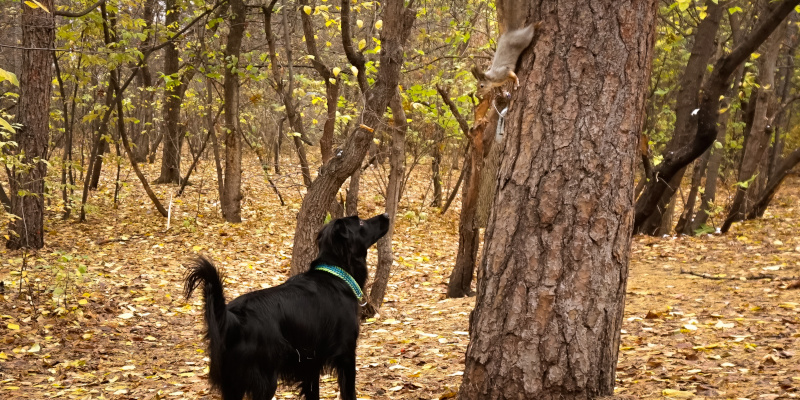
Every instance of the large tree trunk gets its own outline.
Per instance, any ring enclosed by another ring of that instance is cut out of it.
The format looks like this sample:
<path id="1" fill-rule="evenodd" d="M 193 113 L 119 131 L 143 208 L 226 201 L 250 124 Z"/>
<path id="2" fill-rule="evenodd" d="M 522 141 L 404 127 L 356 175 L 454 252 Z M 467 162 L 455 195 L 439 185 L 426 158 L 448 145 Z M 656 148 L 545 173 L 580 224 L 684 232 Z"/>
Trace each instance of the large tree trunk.
<path id="1" fill-rule="evenodd" d="M 239 83 L 237 66 L 225 68 L 224 81 L 224 91 L 225 143 L 225 167 L 224 188 L 221 201 L 222 214 L 226 221 L 236 223 L 241 222 L 241 199 L 242 147 L 240 133 L 238 129 Z M 230 27 L 225 50 L 225 59 L 238 59 L 240 55 L 241 44 L 246 25 L 246 7 L 242 0 L 230 0 L 230 7 L 231 14 Z"/>
<path id="2" fill-rule="evenodd" d="M 712 72 L 704 84 L 699 94 L 700 98 L 699 108 L 692 112 L 692 117 L 697 119 L 697 133 L 682 146 L 673 152 L 666 153 L 663 160 L 653 173 L 660 178 L 647 183 L 644 193 L 636 200 L 636 206 L 634 228 L 636 232 L 648 233 L 648 220 L 656 209 L 664 193 L 675 189 L 668 184 L 684 167 L 701 155 L 712 145 L 717 135 L 720 99 L 730 85 L 730 78 L 737 69 L 771 34 L 800 2 L 800 0 L 784 0 L 775 3 L 774 11 L 759 18 L 759 25 L 750 32 L 740 45 L 736 46 L 733 51 L 716 61 Z"/>
<path id="3" fill-rule="evenodd" d="M 9 224 L 10 233 L 7 248 L 16 249 L 22 247 L 38 249 L 44 247 L 44 181 L 47 174 L 47 166 L 44 160 L 48 149 L 51 91 L 53 75 L 52 67 L 53 61 L 52 55 L 47 51 L 29 51 L 22 51 L 22 64 L 20 78 L 20 94 L 17 112 L 19 122 L 22 126 L 16 133 L 15 137 L 18 147 L 14 150 L 14 154 L 23 154 L 22 162 L 28 165 L 24 170 L 13 166 L 10 180 L 11 213 L 18 217 Z M 55 33 L 54 15 L 40 7 L 33 8 L 23 2 L 21 22 L 22 28 L 22 47 L 53 49 Z M 54 10 L 53 0 L 40 0 L 41 4 L 49 10 Z"/>
<path id="4" fill-rule="evenodd" d="M 706 0 L 707 11 L 708 15 L 698 25 L 691 53 L 685 69 L 680 79 L 675 111 L 676 115 L 675 127 L 672 137 L 665 147 L 663 152 L 667 154 L 675 151 L 686 143 L 695 133 L 697 127 L 696 120 L 692 118 L 692 111 L 698 108 L 698 98 L 697 94 L 702 84 L 703 77 L 707 70 L 708 63 L 715 51 L 715 39 L 720 23 L 722 12 L 726 7 L 713 0 Z M 656 207 L 651 211 L 649 216 L 638 232 L 655 235 L 668 234 L 671 227 L 672 212 L 665 212 L 675 207 L 670 207 L 673 194 L 681 183 L 686 167 L 679 170 L 669 181 L 668 186 L 671 189 L 664 192 Z"/>
<path id="5" fill-rule="evenodd" d="M 165 85 L 163 112 L 165 130 L 163 140 L 161 172 L 160 176 L 156 179 L 155 183 L 180 183 L 180 168 L 182 141 L 182 132 L 179 126 L 182 98 L 181 81 L 178 75 L 180 68 L 179 52 L 176 44 L 166 45 L 164 56 L 164 75 L 174 81 Z M 166 0 L 166 12 L 165 22 L 167 26 L 173 27 L 178 24 L 181 8 L 177 0 Z"/>
<path id="6" fill-rule="evenodd" d="M 400 69 L 404 59 L 404 45 L 415 19 L 415 10 L 404 7 L 404 0 L 386 0 L 384 7 L 383 17 L 384 25 L 381 34 L 381 43 L 382 47 L 377 75 L 374 86 L 365 93 L 365 106 L 359 119 L 360 123 L 343 144 L 340 151 L 321 167 L 317 177 L 309 187 L 298 215 L 293 248 L 291 274 L 295 275 L 306 271 L 316 254 L 315 236 L 323 224 L 325 215 L 337 192 L 345 180 L 353 174 L 360 166 L 374 135 L 374 129 L 383 123 L 384 113 L 391 97 L 395 95 L 397 85 L 399 81 Z"/>
<path id="7" fill-rule="evenodd" d="M 392 133 L 392 139 L 390 155 L 390 169 L 387 186 L 386 197 L 386 213 L 391 217 L 389 231 L 377 242 L 378 258 L 378 264 L 375 270 L 375 274 L 369 295 L 369 303 L 364 312 L 366 316 L 370 317 L 375 315 L 382 305 L 390 276 L 393 260 L 392 239 L 400 197 L 400 188 L 405 168 L 405 139 L 408 126 L 405 113 L 402 106 L 402 100 L 399 93 L 391 100 L 390 105 L 393 115 L 394 125 L 391 129 Z"/>
<path id="8" fill-rule="evenodd" d="M 486 234 L 484 257 L 478 273 L 478 295 L 470 326 L 471 340 L 467 350 L 464 377 L 459 394 L 459 399 L 587 399 L 613 394 L 627 278 L 632 227 L 634 178 L 653 52 L 657 4 L 655 0 L 593 1 L 591 10 L 580 0 L 563 1 L 532 0 L 528 23 L 542 19 L 541 35 L 534 45 L 535 63 L 530 50 L 523 53 L 519 75 L 522 87 L 513 96 L 509 107 L 495 201 Z"/>
<path id="9" fill-rule="evenodd" d="M 722 233 L 726 233 L 730 228 L 733 222 L 744 219 L 747 206 L 746 201 L 746 194 L 749 185 L 742 184 L 752 179 L 762 161 L 770 139 L 772 132 L 767 112 L 773 105 L 776 65 L 781 44 L 785 38 L 784 34 L 787 24 L 782 22 L 780 25 L 764 44 L 763 53 L 759 60 L 759 71 L 758 80 L 759 88 L 756 98 L 755 110 L 750 131 L 745 141 L 742 159 L 739 170 L 738 179 L 740 183 L 737 187 L 730 210 L 721 228 Z M 765 169 L 763 173 L 768 173 Z"/>

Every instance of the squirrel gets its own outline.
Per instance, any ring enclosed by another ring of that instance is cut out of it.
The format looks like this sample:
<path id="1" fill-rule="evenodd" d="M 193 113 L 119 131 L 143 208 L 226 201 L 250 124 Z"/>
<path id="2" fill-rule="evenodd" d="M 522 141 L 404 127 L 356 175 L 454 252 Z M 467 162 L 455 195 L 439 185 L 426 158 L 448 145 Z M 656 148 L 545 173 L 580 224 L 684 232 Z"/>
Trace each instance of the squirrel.
<path id="1" fill-rule="evenodd" d="M 515 83 L 515 89 L 519 88 L 519 79 L 514 71 L 518 59 L 521 53 L 531 44 L 536 33 L 540 29 L 541 21 L 526 27 L 507 32 L 500 36 L 490 69 L 484 73 L 480 71 L 474 66 L 472 72 L 478 81 L 478 93 L 484 95 L 490 92 L 493 88 L 501 86 L 512 79 Z"/>

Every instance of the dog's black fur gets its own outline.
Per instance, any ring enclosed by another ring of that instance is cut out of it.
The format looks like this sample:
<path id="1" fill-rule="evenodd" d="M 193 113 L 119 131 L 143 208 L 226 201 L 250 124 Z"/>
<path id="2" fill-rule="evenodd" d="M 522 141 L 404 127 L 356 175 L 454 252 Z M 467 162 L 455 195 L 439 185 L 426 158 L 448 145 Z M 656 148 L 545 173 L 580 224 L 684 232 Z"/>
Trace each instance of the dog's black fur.
<path id="1" fill-rule="evenodd" d="M 309 271 L 291 278 L 279 286 L 247 293 L 225 305 L 222 281 L 218 271 L 210 261 L 200 257 L 185 279 L 185 294 L 188 299 L 196 288 L 202 284 L 205 303 L 205 315 L 210 363 L 209 379 L 212 385 L 220 390 L 224 400 L 240 400 L 248 393 L 253 400 L 272 400 L 279 380 L 300 384 L 301 393 L 308 400 L 319 400 L 319 378 L 321 371 L 336 371 L 342 400 L 355 400 L 356 343 L 359 332 L 360 307 L 353 291 L 343 280 L 327 272 L 313 269 L 319 265 L 325 264 L 339 267 L 349 273 L 363 290 L 368 274 L 366 263 L 367 249 L 388 231 L 389 217 L 384 214 L 366 220 L 350 217 L 338 219 L 324 226 L 317 236 L 319 255 L 311 264 Z"/>

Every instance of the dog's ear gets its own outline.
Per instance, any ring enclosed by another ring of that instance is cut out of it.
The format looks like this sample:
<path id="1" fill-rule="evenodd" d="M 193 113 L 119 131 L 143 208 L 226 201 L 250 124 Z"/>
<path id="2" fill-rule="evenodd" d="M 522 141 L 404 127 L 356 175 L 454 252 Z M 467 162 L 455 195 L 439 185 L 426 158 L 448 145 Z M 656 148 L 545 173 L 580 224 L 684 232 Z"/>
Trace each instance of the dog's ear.
<path id="1" fill-rule="evenodd" d="M 350 239 L 350 233 L 348 229 L 347 224 L 343 219 L 338 219 L 334 221 L 333 231 L 336 235 L 346 239 Z"/>

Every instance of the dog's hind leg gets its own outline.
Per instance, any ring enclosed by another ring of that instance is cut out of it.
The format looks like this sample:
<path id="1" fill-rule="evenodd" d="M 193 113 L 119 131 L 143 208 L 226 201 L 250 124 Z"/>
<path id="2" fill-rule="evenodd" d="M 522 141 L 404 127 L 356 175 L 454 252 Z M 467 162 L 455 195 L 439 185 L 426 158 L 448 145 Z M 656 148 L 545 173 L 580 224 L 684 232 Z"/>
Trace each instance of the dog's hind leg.
<path id="1" fill-rule="evenodd" d="M 251 381 L 251 394 L 252 400 L 272 400 L 277 390 L 277 377 L 274 372 L 262 370 L 262 374 Z"/>
<path id="2" fill-rule="evenodd" d="M 223 382 L 220 387 L 223 400 L 243 400 L 245 393 L 245 388 L 239 385 L 239 382 Z"/>
<path id="3" fill-rule="evenodd" d="M 355 351 L 353 351 L 353 356 L 343 356 L 338 358 L 335 362 L 335 368 L 337 372 L 340 395 L 341 400 L 356 400 L 356 395 L 355 382 L 356 372 Z"/>
<path id="4" fill-rule="evenodd" d="M 319 367 L 313 367 L 307 366 L 304 371 L 304 375 L 300 386 L 301 390 L 301 395 L 306 400 L 319 400 L 319 391 L 320 369 Z"/>

